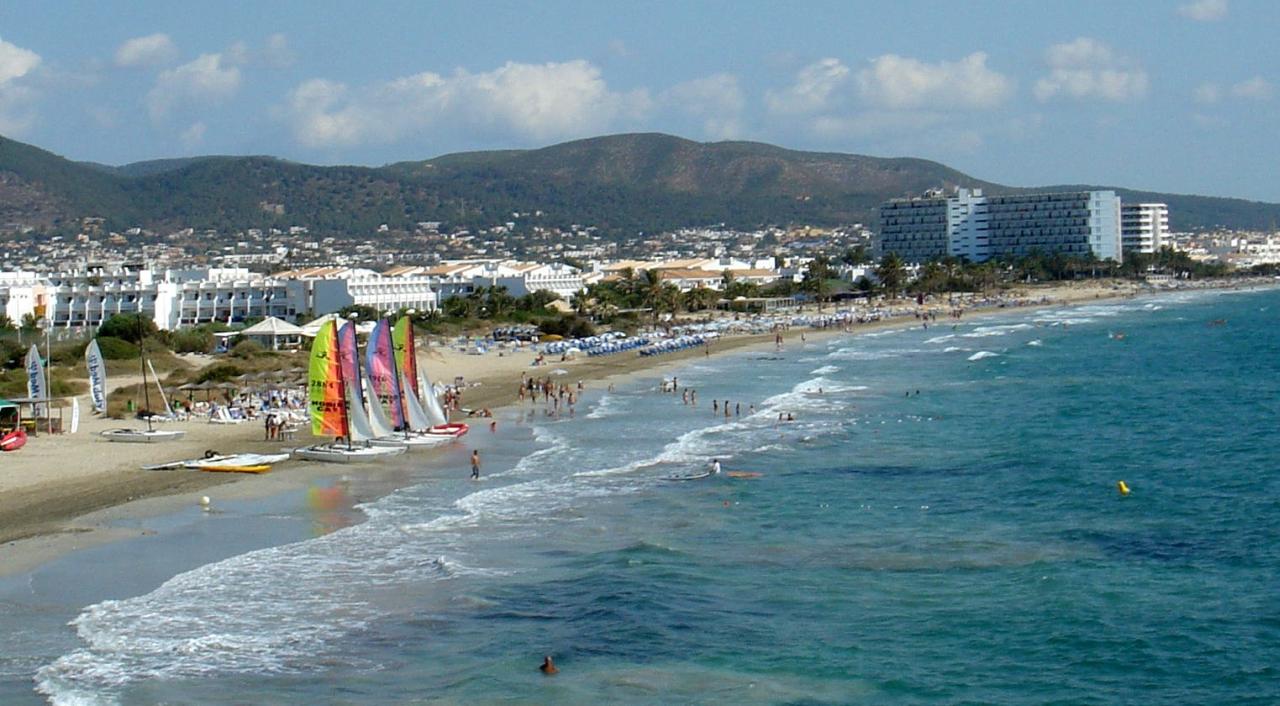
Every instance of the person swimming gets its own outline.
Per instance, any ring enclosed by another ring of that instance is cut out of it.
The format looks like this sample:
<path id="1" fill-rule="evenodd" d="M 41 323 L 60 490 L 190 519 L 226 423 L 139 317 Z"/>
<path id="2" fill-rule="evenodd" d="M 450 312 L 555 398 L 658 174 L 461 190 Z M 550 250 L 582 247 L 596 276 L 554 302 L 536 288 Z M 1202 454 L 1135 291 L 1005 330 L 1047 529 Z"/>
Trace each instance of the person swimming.
<path id="1" fill-rule="evenodd" d="M 546 655 L 543 662 L 539 668 L 545 675 L 553 675 L 558 673 L 558 669 L 553 662 L 551 656 Z"/>

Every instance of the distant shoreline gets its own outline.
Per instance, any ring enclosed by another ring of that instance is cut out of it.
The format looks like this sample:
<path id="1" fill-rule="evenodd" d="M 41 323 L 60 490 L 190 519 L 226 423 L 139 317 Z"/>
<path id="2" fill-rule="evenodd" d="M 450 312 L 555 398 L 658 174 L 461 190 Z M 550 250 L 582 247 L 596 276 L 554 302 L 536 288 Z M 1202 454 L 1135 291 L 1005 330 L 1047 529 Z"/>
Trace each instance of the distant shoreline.
<path id="1" fill-rule="evenodd" d="M 129 450 L 95 438 L 97 432 L 85 428 L 78 436 L 55 439 L 74 457 L 128 456 L 107 470 L 74 478 L 52 477 L 0 492 L 0 541 L 5 544 L 0 576 L 22 573 L 74 550 L 140 534 L 107 526 L 111 521 L 164 514 L 194 502 L 204 492 L 217 487 L 221 497 L 262 497 L 295 489 L 315 480 L 336 475 L 337 466 L 293 462 L 264 476 L 238 476 L 187 471 L 137 471 L 140 464 L 197 455 L 214 443 L 219 451 L 279 451 L 280 444 L 262 441 L 260 425 L 250 423 L 236 426 L 194 425 L 190 441 L 181 444 L 129 445 Z M 590 387 L 660 373 L 706 356 L 708 351 L 700 347 L 656 357 L 644 357 L 631 353 L 530 366 L 517 355 L 487 359 L 425 347 L 419 350 L 432 370 L 471 370 L 477 374 L 462 398 L 464 407 L 496 411 L 519 406 L 515 394 L 522 371 L 538 378 L 557 368 L 565 369 L 564 382 L 582 381 Z M 1213 286 L 1150 289 L 1070 286 L 1025 289 L 1034 301 L 1018 306 L 991 306 L 966 310 L 964 319 L 1082 304 L 1181 291 L 1241 288 Z M 782 333 L 786 342 L 798 340 L 801 334 L 819 340 L 921 325 L 920 321 L 908 315 L 855 325 L 848 331 L 837 326 L 826 329 L 795 328 Z M 710 345 L 710 355 L 774 346 L 774 333 L 729 336 L 717 339 Z M 341 467 L 343 474 L 375 475 L 381 469 L 377 464 Z M 1275 288 L 1276 281 L 1250 281 L 1248 289 Z M 429 465 L 440 451 L 425 451 L 414 454 Z M 28 463 L 41 464 L 41 456 L 25 456 Z M 939 318 L 935 326 L 950 325 L 954 320 Z M 310 443 L 310 436 L 302 436 L 295 445 Z M 926 308 L 945 307 L 945 302 L 926 304 Z M 915 303 L 901 303 L 896 308 L 912 307 Z M 106 424 L 118 426 L 118 421 L 104 420 Z M 476 427 L 488 423 L 476 418 Z"/>

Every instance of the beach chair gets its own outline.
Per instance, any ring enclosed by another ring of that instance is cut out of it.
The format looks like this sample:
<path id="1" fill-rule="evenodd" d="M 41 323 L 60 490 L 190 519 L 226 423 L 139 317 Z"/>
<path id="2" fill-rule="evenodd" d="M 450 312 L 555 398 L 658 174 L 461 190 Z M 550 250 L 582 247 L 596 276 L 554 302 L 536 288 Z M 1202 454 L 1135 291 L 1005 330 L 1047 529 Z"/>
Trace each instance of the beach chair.
<path id="1" fill-rule="evenodd" d="M 228 409 L 220 405 L 210 417 L 209 423 L 214 424 L 238 424 L 246 421 L 242 418 L 236 418 L 232 417 Z"/>

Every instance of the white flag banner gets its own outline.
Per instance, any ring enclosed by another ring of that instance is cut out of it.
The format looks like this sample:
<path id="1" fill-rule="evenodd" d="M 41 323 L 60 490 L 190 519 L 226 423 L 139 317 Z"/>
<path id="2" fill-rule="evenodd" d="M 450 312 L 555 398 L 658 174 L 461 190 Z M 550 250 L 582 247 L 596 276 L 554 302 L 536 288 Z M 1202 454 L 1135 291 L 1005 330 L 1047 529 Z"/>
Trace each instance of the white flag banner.
<path id="1" fill-rule="evenodd" d="M 95 338 L 86 349 L 85 355 L 90 387 L 90 393 L 93 409 L 100 414 L 105 414 L 107 405 L 106 395 L 105 364 Z"/>
<path id="2" fill-rule="evenodd" d="M 44 366 L 37 348 L 34 343 L 29 350 L 25 360 L 27 380 L 28 397 L 36 399 L 47 399 L 48 395 L 45 385 Z M 47 417 L 46 404 L 34 405 L 34 416 L 39 417 Z"/>

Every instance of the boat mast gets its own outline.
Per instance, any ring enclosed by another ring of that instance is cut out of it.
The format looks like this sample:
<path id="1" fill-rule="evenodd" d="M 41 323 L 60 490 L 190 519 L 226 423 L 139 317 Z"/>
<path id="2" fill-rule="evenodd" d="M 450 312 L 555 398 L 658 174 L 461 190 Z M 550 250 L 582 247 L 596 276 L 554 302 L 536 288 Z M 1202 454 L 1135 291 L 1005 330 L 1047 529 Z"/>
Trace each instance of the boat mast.
<path id="1" fill-rule="evenodd" d="M 147 376 L 147 362 L 144 350 L 144 328 L 142 324 L 141 299 L 139 299 L 139 310 L 137 314 L 137 327 L 140 364 L 142 371 L 142 380 L 144 400 L 144 409 L 146 413 L 145 419 L 148 426 L 148 431 L 153 431 L 153 424 L 150 413 L 149 390 Z"/>
<path id="2" fill-rule="evenodd" d="M 347 386 L 343 373 L 344 366 L 342 361 L 341 338 L 336 321 L 333 326 L 333 345 L 331 350 L 336 354 L 338 381 L 341 393 L 344 401 L 343 410 L 343 427 L 348 450 L 352 449 L 350 425 L 351 407 L 352 402 L 349 398 Z"/>

